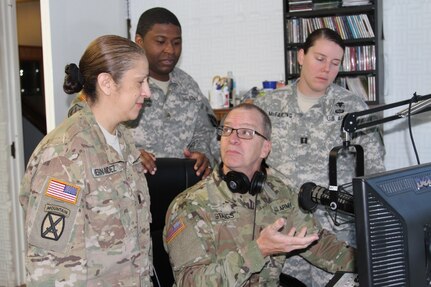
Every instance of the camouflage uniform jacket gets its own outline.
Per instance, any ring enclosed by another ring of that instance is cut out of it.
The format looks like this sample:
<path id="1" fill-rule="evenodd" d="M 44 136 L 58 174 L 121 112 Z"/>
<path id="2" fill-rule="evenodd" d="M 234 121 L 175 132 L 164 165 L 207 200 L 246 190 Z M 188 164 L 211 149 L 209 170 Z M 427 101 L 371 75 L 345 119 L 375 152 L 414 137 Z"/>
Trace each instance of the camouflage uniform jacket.
<path id="1" fill-rule="evenodd" d="M 255 197 L 249 194 L 243 195 L 231 192 L 224 181 L 220 179 L 217 168 L 211 176 L 180 194 L 171 204 L 167 213 L 166 224 L 164 232 L 164 241 L 165 247 L 169 254 L 176 281 L 177 286 L 244 286 L 248 281 L 253 286 L 278 286 L 279 278 L 286 255 L 282 254 L 263 257 L 254 238 L 258 238 L 260 230 L 271 224 L 280 217 L 286 218 L 287 222 L 283 232 L 287 233 L 292 226 L 299 228 L 306 225 L 309 233 L 318 232 L 318 227 L 315 223 L 312 215 L 300 212 L 297 205 L 297 195 L 276 177 L 269 175 L 265 184 L 263 192 L 257 196 L 257 206 L 254 237 L 253 232 Z M 314 264 L 331 271 L 342 270 L 353 270 L 353 255 L 354 249 L 349 247 L 343 242 L 336 242 L 334 236 L 325 231 L 317 243 L 302 252 L 302 256 Z"/>
<path id="2" fill-rule="evenodd" d="M 329 186 L 329 154 L 332 149 L 343 144 L 341 129 L 342 119 L 346 113 L 368 109 L 366 104 L 360 97 L 337 85 L 333 84 L 329 86 L 325 94 L 316 105 L 312 106 L 309 111 L 304 113 L 300 111 L 297 101 L 297 83 L 294 84 L 257 99 L 254 103 L 264 109 L 271 118 L 273 128 L 272 137 L 272 150 L 266 162 L 285 176 L 285 180 L 299 191 L 302 184 L 310 181 L 325 187 Z M 351 141 L 352 145 L 361 145 L 364 150 L 364 169 L 366 175 L 384 171 L 383 157 L 385 152 L 380 133 L 373 128 L 357 132 Z M 355 170 L 356 165 L 354 156 L 339 152 L 337 159 L 337 185 L 351 183 L 352 177 L 356 175 Z M 332 225 L 329 229 L 339 231 L 345 228 L 352 230 L 352 225 L 342 225 L 338 227 Z M 341 239 L 354 241 L 351 232 L 346 232 Z M 326 227 L 326 222 L 332 222 L 325 219 L 320 219 L 322 224 Z"/>
<path id="3" fill-rule="evenodd" d="M 89 107 L 85 104 L 82 109 L 66 120 L 44 138 L 35 150 L 29 162 L 21 186 L 20 201 L 25 211 L 25 227 L 27 243 L 26 265 L 27 273 L 27 286 L 151 286 L 150 275 L 152 268 L 151 244 L 149 226 L 151 220 L 150 211 L 150 200 L 139 152 L 135 147 L 129 131 L 123 126 L 117 127 L 122 157 L 108 144 Z"/>
<path id="4" fill-rule="evenodd" d="M 150 81 L 151 98 L 146 100 L 140 116 L 136 121 L 130 123 L 137 147 L 153 153 L 158 157 L 165 157 L 184 158 L 183 152 L 185 148 L 195 151 L 204 153 L 213 165 L 218 159 L 218 146 L 216 132 L 216 119 L 207 98 L 202 93 L 197 83 L 188 74 L 176 67 L 170 74 L 170 82 L 167 95 L 155 84 Z"/>

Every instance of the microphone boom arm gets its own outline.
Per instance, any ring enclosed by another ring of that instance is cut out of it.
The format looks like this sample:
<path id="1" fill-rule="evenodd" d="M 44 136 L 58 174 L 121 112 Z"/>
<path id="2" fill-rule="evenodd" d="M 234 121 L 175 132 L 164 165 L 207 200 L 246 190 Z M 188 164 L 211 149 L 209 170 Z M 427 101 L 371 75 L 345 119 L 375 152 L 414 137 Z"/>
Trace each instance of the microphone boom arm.
<path id="1" fill-rule="evenodd" d="M 361 145 L 351 145 L 350 140 L 354 133 L 365 128 L 371 127 L 410 115 L 419 114 L 431 110 L 431 94 L 420 96 L 415 93 L 411 99 L 380 106 L 357 112 L 347 113 L 342 120 L 341 131 L 344 134 L 343 145 L 335 147 L 330 151 L 329 158 L 329 187 L 327 190 L 310 182 L 305 183 L 301 188 L 299 195 L 299 203 L 301 207 L 308 211 L 312 211 L 316 208 L 317 204 L 322 204 L 330 207 L 331 211 L 335 211 L 335 219 L 333 219 L 335 225 L 340 225 L 337 220 L 337 212 L 339 208 L 339 204 L 343 205 L 342 211 L 354 214 L 353 205 L 350 198 L 353 196 L 345 192 L 340 193 L 340 188 L 337 182 L 337 159 L 340 151 L 351 148 L 355 148 L 356 164 L 356 176 L 364 176 L 364 151 Z M 410 107 L 392 116 L 369 120 L 364 122 L 358 123 L 358 118 L 407 104 Z M 412 105 L 412 103 L 422 102 L 416 105 Z"/>
<path id="2" fill-rule="evenodd" d="M 415 93 L 412 99 L 405 100 L 372 108 L 365 110 L 356 112 L 348 113 L 344 116 L 342 123 L 341 130 L 347 133 L 352 134 L 358 130 L 374 126 L 394 120 L 405 117 L 404 113 L 398 113 L 395 115 L 365 122 L 358 124 L 358 119 L 359 117 L 371 114 L 397 107 L 410 104 L 412 102 L 418 102 L 426 100 L 431 98 L 431 94 L 420 96 Z M 416 112 L 413 114 L 419 114 L 427 111 L 430 109 L 426 109 L 424 104 L 424 109 Z"/>
<path id="3" fill-rule="evenodd" d="M 350 145 L 350 136 L 355 132 L 361 129 L 374 126 L 397 119 L 401 118 L 406 116 L 406 112 L 413 112 L 413 114 L 417 114 L 430 110 L 426 108 L 431 104 L 431 94 L 423 96 L 418 96 L 415 92 L 414 95 L 411 99 L 397 102 L 361 111 L 346 114 L 343 119 L 341 129 L 345 137 L 343 141 L 343 145 L 335 147 L 330 151 L 329 158 L 329 198 L 331 202 L 331 209 L 337 211 L 337 204 L 339 187 L 337 181 L 337 160 L 339 152 L 353 146 L 355 150 L 356 160 L 356 176 L 364 176 L 364 151 L 361 145 Z M 421 102 L 421 103 L 413 107 L 409 106 L 409 108 L 392 116 L 368 121 L 358 124 L 358 118 L 367 115 L 372 114 L 396 107 L 412 103 L 414 102 Z M 425 100 L 430 102 L 422 102 Z M 336 220 L 333 221 L 337 224 Z"/>

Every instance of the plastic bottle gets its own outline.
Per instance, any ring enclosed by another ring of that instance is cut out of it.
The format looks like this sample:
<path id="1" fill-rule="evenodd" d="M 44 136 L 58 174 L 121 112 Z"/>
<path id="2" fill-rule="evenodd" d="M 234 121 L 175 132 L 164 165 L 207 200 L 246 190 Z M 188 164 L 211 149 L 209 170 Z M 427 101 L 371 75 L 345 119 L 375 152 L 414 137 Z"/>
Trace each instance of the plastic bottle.
<path id="1" fill-rule="evenodd" d="M 229 85 L 229 107 L 231 107 L 235 106 L 236 102 L 237 95 L 236 82 L 234 77 L 232 71 L 228 71 L 227 74 L 228 81 Z"/>
<path id="2" fill-rule="evenodd" d="M 222 88 L 222 93 L 224 97 L 223 109 L 224 108 L 229 108 L 230 106 L 230 84 L 228 79 L 226 78 L 224 78 L 224 82 Z"/>
<path id="3" fill-rule="evenodd" d="M 280 77 L 278 82 L 277 83 L 276 87 L 277 89 L 280 88 L 284 87 L 286 84 L 285 85 L 284 75 L 282 74 L 280 74 Z"/>
<path id="4" fill-rule="evenodd" d="M 221 83 L 217 80 L 215 80 L 216 78 L 216 76 L 214 80 L 213 78 L 213 83 L 212 88 L 210 92 L 210 104 L 213 109 L 219 109 L 224 108 L 225 97 L 224 96 L 222 92 L 222 87 Z"/>

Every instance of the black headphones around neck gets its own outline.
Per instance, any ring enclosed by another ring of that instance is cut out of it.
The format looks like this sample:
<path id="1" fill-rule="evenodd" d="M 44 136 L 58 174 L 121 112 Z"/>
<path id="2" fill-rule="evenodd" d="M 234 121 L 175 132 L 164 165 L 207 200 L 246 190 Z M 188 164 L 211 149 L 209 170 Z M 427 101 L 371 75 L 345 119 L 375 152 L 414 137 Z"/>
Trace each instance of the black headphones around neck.
<path id="1" fill-rule="evenodd" d="M 260 170 L 255 172 L 250 183 L 249 178 L 243 173 L 234 171 L 230 171 L 225 175 L 223 171 L 223 162 L 221 162 L 219 166 L 219 172 L 220 176 L 226 183 L 231 192 L 236 193 L 244 194 L 248 192 L 249 193 L 254 196 L 262 191 L 264 184 L 266 180 L 266 165 L 263 163 Z"/>

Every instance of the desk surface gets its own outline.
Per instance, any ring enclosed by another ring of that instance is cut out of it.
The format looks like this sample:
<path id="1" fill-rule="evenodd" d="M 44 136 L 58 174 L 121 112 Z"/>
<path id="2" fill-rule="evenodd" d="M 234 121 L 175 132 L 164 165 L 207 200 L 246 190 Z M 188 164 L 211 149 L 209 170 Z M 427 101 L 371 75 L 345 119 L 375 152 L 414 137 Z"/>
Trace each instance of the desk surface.
<path id="1" fill-rule="evenodd" d="M 221 109 L 213 109 L 215 116 L 218 122 L 220 122 L 228 112 L 229 112 L 230 108 L 225 108 Z"/>

